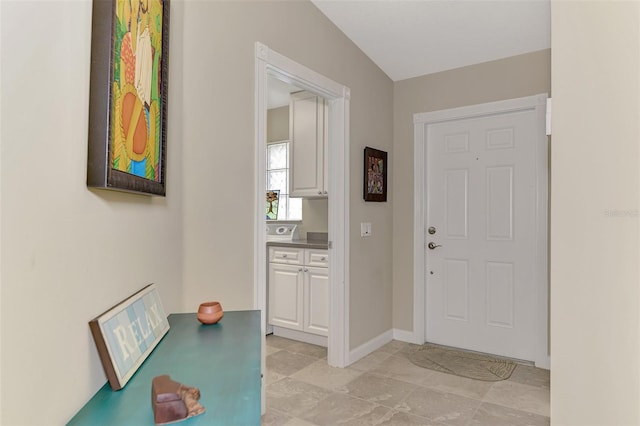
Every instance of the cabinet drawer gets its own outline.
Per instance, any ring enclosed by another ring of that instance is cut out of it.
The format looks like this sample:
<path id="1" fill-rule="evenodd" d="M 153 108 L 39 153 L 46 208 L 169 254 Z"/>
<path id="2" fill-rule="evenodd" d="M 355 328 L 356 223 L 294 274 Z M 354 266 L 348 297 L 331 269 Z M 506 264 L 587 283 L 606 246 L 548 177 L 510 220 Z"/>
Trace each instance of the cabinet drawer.
<path id="1" fill-rule="evenodd" d="M 300 249 L 285 247 L 269 247 L 269 262 L 278 263 L 297 265 L 303 265 L 304 255 L 303 257 L 304 250 Z"/>
<path id="2" fill-rule="evenodd" d="M 318 249 L 307 249 L 305 255 L 305 259 L 304 264 L 308 266 L 323 267 L 329 267 L 329 261 L 328 250 Z"/>

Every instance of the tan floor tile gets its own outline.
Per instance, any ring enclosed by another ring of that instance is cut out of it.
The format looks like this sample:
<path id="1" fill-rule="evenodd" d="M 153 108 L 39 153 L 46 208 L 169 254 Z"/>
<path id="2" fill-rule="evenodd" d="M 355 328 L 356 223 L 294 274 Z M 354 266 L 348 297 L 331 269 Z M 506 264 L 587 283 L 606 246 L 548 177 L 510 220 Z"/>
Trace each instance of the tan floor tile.
<path id="1" fill-rule="evenodd" d="M 289 376 L 318 360 L 318 359 L 307 355 L 291 353 L 286 350 L 281 350 L 266 357 L 266 365 L 267 369 L 282 375 Z"/>
<path id="2" fill-rule="evenodd" d="M 318 426 L 314 423 L 312 423 L 299 418 L 293 418 L 287 422 L 284 426 Z"/>
<path id="3" fill-rule="evenodd" d="M 342 394 L 335 393 L 321 401 L 311 410 L 302 416 L 305 419 L 310 421 L 314 424 L 332 426 L 336 425 L 357 426 L 362 426 L 373 425 L 385 415 L 390 409 Z"/>
<path id="4" fill-rule="evenodd" d="M 394 354 L 403 350 L 407 348 L 410 344 L 408 343 L 395 340 L 392 340 L 392 341 L 386 344 L 377 350 L 377 351 L 384 352 L 392 354 Z"/>
<path id="5" fill-rule="evenodd" d="M 350 382 L 346 386 L 346 394 L 391 408 L 398 404 L 410 393 L 418 387 L 416 385 L 386 377 L 366 373 Z"/>
<path id="6" fill-rule="evenodd" d="M 424 348 L 424 345 L 418 345 L 409 343 L 406 343 L 406 345 L 393 355 L 397 356 L 408 357 L 415 352 L 419 350 Z"/>
<path id="7" fill-rule="evenodd" d="M 531 366 L 522 365 L 518 365 L 512 374 L 509 380 L 519 383 L 533 386 L 549 388 L 550 386 L 550 374 L 549 370 L 542 369 Z"/>
<path id="8" fill-rule="evenodd" d="M 270 335 L 266 340 L 267 367 L 265 377 L 267 411 L 261 422 L 266 426 L 370 425 L 473 426 L 549 426 L 549 371 L 519 364 L 509 380 L 498 382 L 482 382 L 421 368 L 411 363 L 407 357 L 422 346 L 393 341 L 345 369 L 329 367 L 326 361 L 326 348 Z"/>
<path id="9" fill-rule="evenodd" d="M 264 376 L 264 385 L 267 386 L 280 380 L 288 376 L 275 372 L 271 367 L 271 369 L 267 368 L 265 373 Z"/>
<path id="10" fill-rule="evenodd" d="M 357 370 L 362 371 L 368 371 L 377 367 L 384 361 L 389 358 L 391 354 L 384 352 L 376 351 L 362 358 L 349 366 L 348 368 Z"/>
<path id="11" fill-rule="evenodd" d="M 271 346 L 267 345 L 265 347 L 265 355 L 267 356 L 279 351 L 283 349 L 281 348 Z"/>
<path id="12" fill-rule="evenodd" d="M 550 391 L 548 389 L 526 385 L 507 380 L 495 383 L 484 398 L 483 402 L 488 402 L 504 406 L 518 410 L 522 410 L 543 416 L 549 416 L 550 408 Z"/>
<path id="13" fill-rule="evenodd" d="M 481 400 L 488 392 L 495 382 L 480 381 L 445 373 L 429 370 L 430 374 L 425 378 L 421 385 L 432 389 L 447 393 L 451 393 L 470 398 Z"/>
<path id="14" fill-rule="evenodd" d="M 379 366 L 369 371 L 372 373 L 382 375 L 406 382 L 417 384 L 422 384 L 432 373 L 431 371 L 417 366 L 413 364 L 406 358 L 394 356 L 391 356 L 379 364 Z"/>
<path id="15" fill-rule="evenodd" d="M 327 348 L 320 346 L 306 343 L 302 342 L 297 342 L 285 348 L 288 352 L 298 353 L 322 359 L 327 359 Z"/>
<path id="16" fill-rule="evenodd" d="M 288 421 L 292 419 L 290 416 L 272 409 L 268 409 L 266 413 L 261 417 L 261 426 L 282 426 L 286 425 Z"/>
<path id="17" fill-rule="evenodd" d="M 331 395 L 330 391 L 313 385 L 290 378 L 285 378 L 277 382 L 266 387 L 266 396 L 267 410 L 273 409 L 291 416 L 297 417 L 314 409 L 319 402 Z"/>
<path id="18" fill-rule="evenodd" d="M 498 405 L 487 403 L 482 403 L 476 412 L 469 426 L 547 426 L 551 423 L 549 417 L 542 416 L 535 414 L 509 408 Z"/>
<path id="19" fill-rule="evenodd" d="M 391 410 L 380 420 L 374 425 L 379 426 L 446 426 L 445 424 L 425 418 L 398 411 Z"/>
<path id="20" fill-rule="evenodd" d="M 480 403 L 480 401 L 448 393 L 444 393 L 420 387 L 414 391 L 403 401 L 395 407 L 396 410 L 405 412 L 455 426 L 462 426 L 467 424 L 471 419 Z"/>
<path id="21" fill-rule="evenodd" d="M 330 390 L 344 392 L 345 385 L 362 374 L 361 372 L 355 370 L 343 369 L 329 366 L 325 360 L 318 360 L 295 373 L 290 377 Z"/>
<path id="22" fill-rule="evenodd" d="M 266 336 L 266 345 L 269 346 L 277 348 L 283 349 L 293 344 L 297 343 L 296 341 L 278 336 L 272 335 L 268 335 L 270 336 Z"/>

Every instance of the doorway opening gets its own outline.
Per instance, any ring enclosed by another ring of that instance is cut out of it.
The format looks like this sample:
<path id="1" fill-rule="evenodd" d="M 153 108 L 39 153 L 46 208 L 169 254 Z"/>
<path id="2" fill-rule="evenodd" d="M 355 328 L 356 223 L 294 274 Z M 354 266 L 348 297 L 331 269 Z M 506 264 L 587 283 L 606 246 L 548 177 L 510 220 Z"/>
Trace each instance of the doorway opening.
<path id="1" fill-rule="evenodd" d="M 328 190 L 331 201 L 328 206 L 328 242 L 331 265 L 329 269 L 329 328 L 327 361 L 330 366 L 345 367 L 348 359 L 349 323 L 348 305 L 349 283 L 348 278 L 349 252 L 348 248 L 349 186 L 349 88 L 333 81 L 298 63 L 270 49 L 259 41 L 255 46 L 256 67 L 255 76 L 255 165 L 256 175 L 254 245 L 254 308 L 261 310 L 261 321 L 262 335 L 266 334 L 267 286 L 267 266 L 265 206 L 267 136 L 267 92 L 269 79 L 275 79 L 323 97 L 328 105 L 328 157 L 329 169 Z M 263 372 L 265 358 L 263 353 Z"/>

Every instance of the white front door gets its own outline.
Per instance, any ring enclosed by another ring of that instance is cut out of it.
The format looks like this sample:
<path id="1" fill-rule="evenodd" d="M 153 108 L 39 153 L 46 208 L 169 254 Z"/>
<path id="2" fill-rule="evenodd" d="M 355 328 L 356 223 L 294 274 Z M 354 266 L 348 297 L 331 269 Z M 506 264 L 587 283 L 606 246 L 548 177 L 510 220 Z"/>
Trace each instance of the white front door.
<path id="1" fill-rule="evenodd" d="M 539 164 L 536 144 L 547 142 L 540 129 L 539 111 L 528 109 L 475 116 L 426 124 L 424 132 L 427 167 L 425 188 L 426 212 L 425 224 L 426 338 L 429 342 L 526 360 L 535 360 L 538 341 L 539 299 L 539 286 L 546 285 L 546 277 L 539 277 L 537 222 L 538 192 L 537 168 L 547 169 L 546 165 Z"/>

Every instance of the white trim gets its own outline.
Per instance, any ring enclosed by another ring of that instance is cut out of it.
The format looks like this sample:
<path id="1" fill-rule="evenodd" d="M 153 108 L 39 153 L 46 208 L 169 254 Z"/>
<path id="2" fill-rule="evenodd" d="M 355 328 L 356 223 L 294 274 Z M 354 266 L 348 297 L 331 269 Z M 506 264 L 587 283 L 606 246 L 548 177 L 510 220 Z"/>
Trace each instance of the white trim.
<path id="1" fill-rule="evenodd" d="M 349 145 L 349 124 L 350 92 L 349 88 L 331 80 L 302 65 L 295 62 L 257 42 L 255 48 L 255 164 L 256 176 L 254 206 L 255 215 L 254 230 L 254 308 L 262 310 L 261 321 L 263 334 L 266 328 L 266 283 L 267 279 L 266 248 L 266 224 L 264 218 L 264 197 L 266 160 L 266 104 L 267 76 L 270 75 L 322 96 L 329 102 L 329 192 L 331 200 L 328 213 L 330 246 L 332 263 L 329 269 L 329 298 L 330 314 L 329 319 L 328 360 L 329 366 L 346 367 L 349 354 L 349 240 Z M 263 372 L 265 366 L 263 353 Z"/>
<path id="2" fill-rule="evenodd" d="M 424 282 L 425 278 L 425 262 L 424 258 L 425 240 L 425 202 L 424 198 L 426 181 L 425 176 L 426 171 L 423 163 L 426 156 L 423 142 L 425 133 L 425 124 L 414 124 L 414 227 L 413 268 L 414 284 L 413 293 L 414 297 L 413 302 L 413 312 L 414 316 L 413 325 L 413 343 L 420 344 L 425 343 L 425 303 L 426 299 Z"/>
<path id="3" fill-rule="evenodd" d="M 273 326 L 273 335 L 278 336 L 285 338 L 303 342 L 315 345 L 326 347 L 328 346 L 328 341 L 327 337 L 304 332 L 285 328 L 276 326 Z"/>
<path id="4" fill-rule="evenodd" d="M 537 182 L 536 203 L 536 271 L 535 282 L 548 282 L 548 140 L 545 134 L 545 112 L 547 93 L 532 96 L 426 113 L 414 114 L 414 251 L 413 255 L 414 265 L 414 286 L 413 343 L 421 344 L 425 342 L 425 317 L 426 303 L 425 296 L 425 221 L 428 208 L 425 194 L 427 170 L 426 152 L 424 142 L 426 127 L 431 124 L 474 117 L 479 117 L 508 112 L 533 109 L 537 112 L 538 130 L 536 150 L 536 178 Z M 538 296 L 536 302 L 538 319 L 537 323 L 535 365 L 544 368 L 549 368 L 548 333 L 548 304 L 549 298 L 548 285 L 543 285 L 538 287 Z"/>
<path id="5" fill-rule="evenodd" d="M 414 336 L 415 334 L 411 331 L 404 330 L 398 329 L 393 329 L 392 332 L 393 336 L 393 340 L 395 340 L 410 343 L 416 343 L 414 340 Z M 416 344 L 421 344 L 425 342 L 420 342 L 422 343 L 418 343 Z"/>
<path id="6" fill-rule="evenodd" d="M 380 348 L 393 340 L 393 330 L 387 330 L 387 331 L 370 340 L 359 346 L 350 352 L 349 357 L 349 365 L 368 355 L 374 351 Z"/>

